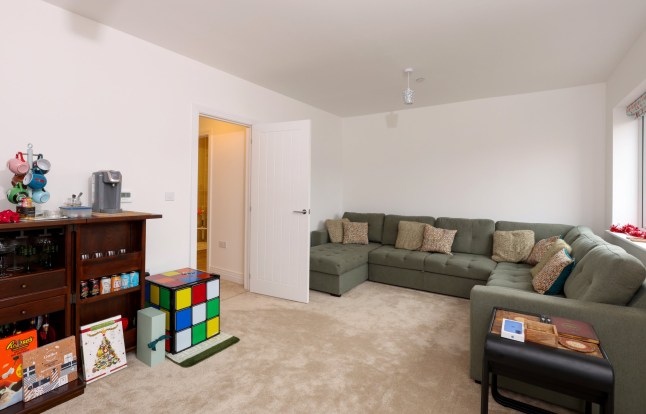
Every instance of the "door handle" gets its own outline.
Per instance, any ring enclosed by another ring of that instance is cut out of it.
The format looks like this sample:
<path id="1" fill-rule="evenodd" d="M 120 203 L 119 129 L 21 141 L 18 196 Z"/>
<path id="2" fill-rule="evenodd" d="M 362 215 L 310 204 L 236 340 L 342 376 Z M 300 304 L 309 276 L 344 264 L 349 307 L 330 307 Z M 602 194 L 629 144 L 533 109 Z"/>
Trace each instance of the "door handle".
<path id="1" fill-rule="evenodd" d="M 304 215 L 308 213 L 309 212 L 305 209 L 301 209 L 303 210 L 295 210 L 292 212 L 302 214 Z"/>

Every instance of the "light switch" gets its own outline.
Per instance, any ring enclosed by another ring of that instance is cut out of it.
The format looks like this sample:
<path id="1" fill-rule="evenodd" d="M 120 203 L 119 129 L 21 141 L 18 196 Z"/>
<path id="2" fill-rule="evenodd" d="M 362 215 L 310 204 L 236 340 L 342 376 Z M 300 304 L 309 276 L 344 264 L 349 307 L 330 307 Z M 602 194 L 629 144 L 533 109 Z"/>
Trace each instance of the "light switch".
<path id="1" fill-rule="evenodd" d="M 165 192 L 165 201 L 173 201 L 175 200 L 175 196 L 174 192 Z"/>

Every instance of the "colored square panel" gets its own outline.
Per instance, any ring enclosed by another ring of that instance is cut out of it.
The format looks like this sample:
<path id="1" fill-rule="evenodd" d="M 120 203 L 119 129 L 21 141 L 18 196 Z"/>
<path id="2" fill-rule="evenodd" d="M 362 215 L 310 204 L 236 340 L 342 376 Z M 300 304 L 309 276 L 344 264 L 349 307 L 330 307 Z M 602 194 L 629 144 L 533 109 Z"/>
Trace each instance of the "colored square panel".
<path id="1" fill-rule="evenodd" d="M 159 289 L 159 304 L 162 308 L 170 310 L 170 291 L 167 289 L 162 287 L 160 288 Z"/>
<path id="2" fill-rule="evenodd" d="M 168 271 L 170 272 L 165 272 L 161 274 L 168 277 L 179 275 L 181 273 L 177 271 Z"/>
<path id="3" fill-rule="evenodd" d="M 207 302 L 207 319 L 210 319 L 214 317 L 219 316 L 220 312 L 220 301 L 218 297 L 214 299 Z"/>
<path id="4" fill-rule="evenodd" d="M 193 305 L 205 302 L 206 300 L 206 285 L 205 283 L 201 283 L 192 287 L 192 303 Z"/>
<path id="5" fill-rule="evenodd" d="M 207 304 L 203 303 L 192 307 L 192 324 L 195 325 L 199 323 L 204 322 L 206 319 L 206 305 Z"/>
<path id="6" fill-rule="evenodd" d="M 179 280 L 184 284 L 190 284 L 198 281 L 197 277 L 195 275 L 189 274 L 191 275 L 184 275 L 177 280 Z"/>
<path id="7" fill-rule="evenodd" d="M 205 273 L 201 272 L 203 273 L 199 273 L 197 276 L 198 279 L 208 279 L 212 277 L 211 274 Z"/>
<path id="8" fill-rule="evenodd" d="M 180 268 L 182 269 L 177 269 L 176 272 L 180 273 L 184 273 L 194 271 L 194 269 L 190 268 Z"/>
<path id="9" fill-rule="evenodd" d="M 191 308 L 190 308 L 175 312 L 175 330 L 179 331 L 180 330 L 188 328 L 192 325 L 192 315 Z"/>
<path id="10" fill-rule="evenodd" d="M 218 317 L 211 319 L 207 320 L 206 324 L 207 328 L 207 338 L 210 338 L 218 334 L 219 334 L 220 330 L 219 323 L 219 317 Z"/>
<path id="11" fill-rule="evenodd" d="M 165 350 L 166 352 L 170 352 L 171 350 L 171 340 L 170 338 L 165 340 Z M 169 331 L 167 329 L 165 333 L 169 338 L 171 336 Z"/>
<path id="12" fill-rule="evenodd" d="M 201 323 L 192 327 L 192 344 L 194 345 L 203 341 L 206 339 L 206 323 Z"/>
<path id="13" fill-rule="evenodd" d="M 160 303 L 159 291 L 159 287 L 155 285 L 150 285 L 150 302 L 155 305 L 159 305 Z"/>
<path id="14" fill-rule="evenodd" d="M 207 300 L 210 300 L 214 298 L 219 297 L 219 279 L 218 279 L 207 282 Z"/>
<path id="15" fill-rule="evenodd" d="M 170 312 L 164 309 L 159 309 L 164 312 L 165 316 L 165 328 L 166 330 L 170 330 Z"/>
<path id="16" fill-rule="evenodd" d="M 179 352 L 188 348 L 192 345 L 191 342 L 191 329 L 186 329 L 177 333 L 176 331 L 175 338 L 175 352 Z"/>
<path id="17" fill-rule="evenodd" d="M 150 303 L 150 288 L 151 284 L 149 283 L 145 283 L 144 292 L 145 290 L 145 301 L 146 303 Z"/>
<path id="18" fill-rule="evenodd" d="M 180 279 L 175 279 L 167 283 L 164 285 L 170 288 L 175 288 L 180 287 L 185 285 L 185 283 Z"/>
<path id="19" fill-rule="evenodd" d="M 175 309 L 180 310 L 191 306 L 191 287 L 182 289 L 176 291 L 175 304 Z"/>

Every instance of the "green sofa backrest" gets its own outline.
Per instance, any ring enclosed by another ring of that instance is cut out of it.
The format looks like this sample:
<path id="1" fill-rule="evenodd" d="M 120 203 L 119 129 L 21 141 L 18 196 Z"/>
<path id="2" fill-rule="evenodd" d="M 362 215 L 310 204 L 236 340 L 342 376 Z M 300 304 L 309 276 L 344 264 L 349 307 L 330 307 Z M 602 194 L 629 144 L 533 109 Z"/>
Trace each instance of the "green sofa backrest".
<path id="1" fill-rule="evenodd" d="M 382 243 L 386 245 L 395 245 L 398 233 L 399 222 L 403 220 L 408 221 L 419 222 L 434 225 L 435 221 L 435 218 L 428 216 L 413 216 L 391 215 L 386 215 L 385 217 L 383 229 Z"/>
<path id="2" fill-rule="evenodd" d="M 345 212 L 342 218 L 346 218 L 353 222 L 368 222 L 368 238 L 370 242 L 377 242 L 381 244 L 384 221 L 385 214 L 381 213 L 367 213 Z"/>
<path id="3" fill-rule="evenodd" d="M 641 286 L 646 278 L 646 269 L 640 260 L 629 254 L 625 250 L 618 246 L 610 244 L 599 244 L 592 248 L 576 264 L 564 287 L 565 297 L 586 301 L 618 305 L 627 305 Z M 573 244 L 582 238 L 579 237 Z"/>
<path id="4" fill-rule="evenodd" d="M 457 230 L 451 251 L 455 252 L 477 254 L 485 255 L 491 257 L 493 249 L 493 236 L 495 228 L 495 224 L 493 220 L 487 219 L 470 219 L 458 218 L 440 217 L 435 220 L 435 227 L 446 229 Z"/>
<path id="5" fill-rule="evenodd" d="M 515 222 L 509 221 L 497 221 L 495 229 L 498 231 L 530 230 L 531 230 L 535 233 L 535 242 L 554 236 L 560 236 L 562 237 L 572 230 L 573 226 L 571 225 L 558 224 L 538 223 Z"/>

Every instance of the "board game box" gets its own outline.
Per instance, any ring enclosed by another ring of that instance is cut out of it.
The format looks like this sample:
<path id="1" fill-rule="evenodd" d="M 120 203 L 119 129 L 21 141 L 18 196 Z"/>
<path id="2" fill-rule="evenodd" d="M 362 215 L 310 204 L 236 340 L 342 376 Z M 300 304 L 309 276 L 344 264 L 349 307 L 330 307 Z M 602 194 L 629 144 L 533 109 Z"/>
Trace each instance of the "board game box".
<path id="1" fill-rule="evenodd" d="M 78 378 L 77 367 L 76 342 L 74 335 L 66 338 L 26 352 L 22 356 L 23 378 L 23 387 L 24 401 L 26 402 L 47 393 Z"/>
<path id="2" fill-rule="evenodd" d="M 24 332 L 0 339 L 0 409 L 13 405 L 23 400 L 22 377 L 23 371 L 22 367 L 21 354 L 37 348 L 37 330 L 29 330 Z"/>
<path id="3" fill-rule="evenodd" d="M 81 327 L 81 344 L 83 360 L 83 372 L 86 383 L 90 383 L 117 371 L 127 367 L 127 364 L 121 315 L 119 315 L 111 318 Z"/>

